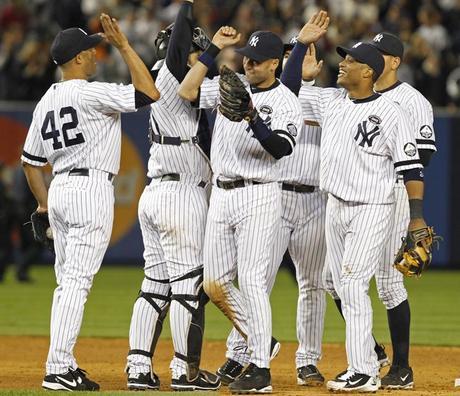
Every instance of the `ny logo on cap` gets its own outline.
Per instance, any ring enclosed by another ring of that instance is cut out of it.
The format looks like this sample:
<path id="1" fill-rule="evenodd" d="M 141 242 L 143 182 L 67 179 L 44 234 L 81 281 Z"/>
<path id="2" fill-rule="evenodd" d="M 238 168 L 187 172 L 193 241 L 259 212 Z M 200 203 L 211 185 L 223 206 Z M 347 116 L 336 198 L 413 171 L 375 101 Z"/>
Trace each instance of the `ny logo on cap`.
<path id="1" fill-rule="evenodd" d="M 356 48 L 360 46 L 362 43 L 363 42 L 360 42 L 356 43 L 356 44 L 352 46 L 352 48 Z"/>
<path id="2" fill-rule="evenodd" d="M 259 42 L 259 37 L 257 36 L 252 36 L 254 37 L 250 37 L 252 38 L 250 39 L 248 44 L 251 46 L 256 47 L 258 42 Z"/>
<path id="3" fill-rule="evenodd" d="M 290 39 L 290 44 L 291 44 L 295 45 L 297 42 L 298 41 L 297 36 L 295 36 Z"/>
<path id="4" fill-rule="evenodd" d="M 377 34 L 373 39 L 374 42 L 380 42 L 383 38 L 383 34 Z"/>

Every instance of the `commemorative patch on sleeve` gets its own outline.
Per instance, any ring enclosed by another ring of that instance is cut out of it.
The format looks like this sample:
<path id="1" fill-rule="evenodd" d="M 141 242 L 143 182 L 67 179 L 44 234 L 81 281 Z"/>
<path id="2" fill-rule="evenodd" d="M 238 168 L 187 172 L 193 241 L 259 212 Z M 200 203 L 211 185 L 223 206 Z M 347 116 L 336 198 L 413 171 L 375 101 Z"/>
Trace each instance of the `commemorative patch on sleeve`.
<path id="1" fill-rule="evenodd" d="M 406 143 L 404 146 L 404 150 L 405 154 L 411 157 L 415 156 L 417 151 L 417 150 L 414 144 L 412 143 Z"/>
<path id="2" fill-rule="evenodd" d="M 428 139 L 432 137 L 433 136 L 433 132 L 432 128 L 428 125 L 423 125 L 420 129 L 420 134 L 423 138 Z"/>
<path id="3" fill-rule="evenodd" d="M 287 126 L 287 130 L 289 134 L 295 137 L 296 135 L 297 137 L 297 130 L 296 126 L 292 123 L 288 123 Z"/>

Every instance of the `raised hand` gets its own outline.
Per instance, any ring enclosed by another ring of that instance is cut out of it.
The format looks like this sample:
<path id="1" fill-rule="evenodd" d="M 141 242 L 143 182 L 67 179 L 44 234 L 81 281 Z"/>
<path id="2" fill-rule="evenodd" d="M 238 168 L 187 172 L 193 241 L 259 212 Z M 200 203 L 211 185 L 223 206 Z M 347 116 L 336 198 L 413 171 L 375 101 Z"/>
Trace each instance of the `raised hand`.
<path id="1" fill-rule="evenodd" d="M 317 41 L 326 33 L 330 20 L 326 11 L 319 11 L 312 16 L 309 21 L 305 24 L 301 30 L 298 35 L 297 40 L 305 44 L 313 43 Z"/>
<path id="2" fill-rule="evenodd" d="M 236 31 L 233 27 L 227 26 L 223 26 L 216 32 L 211 42 L 220 49 L 234 45 L 239 42 L 241 38 L 241 34 Z"/>
<path id="3" fill-rule="evenodd" d="M 117 48 L 120 49 L 128 45 L 129 45 L 128 40 L 124 33 L 120 29 L 119 25 L 116 19 L 112 18 L 108 15 L 102 12 L 100 19 L 104 32 L 104 36 L 106 40 Z"/>
<path id="4" fill-rule="evenodd" d="M 304 58 L 302 66 L 302 79 L 306 81 L 310 81 L 315 79 L 321 71 L 323 64 L 323 60 L 317 61 L 316 55 L 316 51 L 315 44 L 311 43 Z"/>

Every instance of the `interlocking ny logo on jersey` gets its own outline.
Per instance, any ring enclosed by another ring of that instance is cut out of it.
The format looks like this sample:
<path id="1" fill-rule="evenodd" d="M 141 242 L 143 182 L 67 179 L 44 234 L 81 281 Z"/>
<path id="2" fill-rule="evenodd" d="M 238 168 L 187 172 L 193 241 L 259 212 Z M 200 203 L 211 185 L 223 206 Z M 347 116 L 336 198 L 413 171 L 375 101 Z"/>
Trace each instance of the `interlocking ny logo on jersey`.
<path id="1" fill-rule="evenodd" d="M 250 47 L 251 46 L 256 47 L 259 41 L 259 37 L 257 36 L 252 36 L 249 42 Z"/>
<path id="2" fill-rule="evenodd" d="M 379 126 L 366 120 L 358 124 L 358 130 L 354 138 L 362 148 L 366 146 L 371 147 L 374 140 L 380 134 L 380 130 Z M 370 130 L 367 129 L 372 127 L 372 129 Z M 359 143 L 359 138 L 361 140 Z"/>

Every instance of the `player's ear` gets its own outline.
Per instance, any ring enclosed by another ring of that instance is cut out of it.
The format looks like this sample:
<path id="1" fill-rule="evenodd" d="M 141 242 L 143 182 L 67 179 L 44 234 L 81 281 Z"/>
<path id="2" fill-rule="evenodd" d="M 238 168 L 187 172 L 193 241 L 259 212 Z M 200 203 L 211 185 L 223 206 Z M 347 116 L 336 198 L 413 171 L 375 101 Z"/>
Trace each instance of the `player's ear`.
<path id="1" fill-rule="evenodd" d="M 272 62 L 270 70 L 273 72 L 276 71 L 276 70 L 278 66 L 280 61 L 278 60 L 280 59 L 273 59 Z"/>
<path id="2" fill-rule="evenodd" d="M 82 52 L 81 52 L 77 54 L 74 59 L 75 63 L 79 64 L 83 63 L 83 59 Z"/>
<path id="3" fill-rule="evenodd" d="M 392 57 L 391 65 L 391 69 L 393 70 L 397 70 L 399 67 L 401 63 L 401 58 L 397 57 Z"/>
<path id="4" fill-rule="evenodd" d="M 374 80 L 373 79 L 374 71 L 369 67 L 364 67 L 362 71 L 362 74 L 363 78 L 368 79 Z"/>

